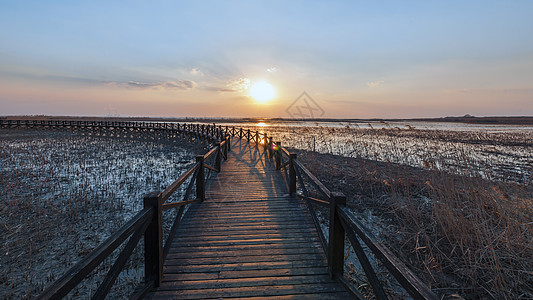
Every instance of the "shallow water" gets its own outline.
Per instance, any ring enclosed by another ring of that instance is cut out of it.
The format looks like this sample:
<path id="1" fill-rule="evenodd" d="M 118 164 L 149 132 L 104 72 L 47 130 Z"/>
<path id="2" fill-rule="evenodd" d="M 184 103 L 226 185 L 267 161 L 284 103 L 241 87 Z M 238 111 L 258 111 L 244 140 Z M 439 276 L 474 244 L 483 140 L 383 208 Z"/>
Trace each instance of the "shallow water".
<path id="1" fill-rule="evenodd" d="M 266 133 L 277 141 L 281 141 L 283 146 L 350 157 L 357 157 L 374 160 L 395 163 L 471 176 L 480 176 L 487 179 L 531 184 L 533 169 L 533 126 L 503 125 L 489 125 L 454 123 L 424 122 L 370 122 L 366 123 L 344 122 L 339 123 L 325 122 L 281 122 L 269 123 L 265 121 L 258 123 L 219 123 L 224 126 L 234 126 Z"/>
<path id="2" fill-rule="evenodd" d="M 64 131 L 48 131 L 7 129 L 0 132 L 0 224 L 2 228 L 0 235 L 1 250 L 0 261 L 0 298 L 25 298 L 36 295 L 114 232 L 142 208 L 142 197 L 153 191 L 160 191 L 167 187 L 195 162 L 194 157 L 201 148 L 174 141 L 159 141 L 91 136 Z M 118 292 L 121 285 L 133 285 L 143 278 L 142 266 L 137 263 L 130 263 L 118 280 Z M 95 289 L 94 280 L 81 283 L 79 290 L 72 293 L 69 297 L 87 297 Z M 140 248 L 133 255 L 139 258 L 142 254 Z M 178 190 L 174 197 L 178 197 L 182 190 Z M 101 269 L 95 278 L 101 277 Z"/>

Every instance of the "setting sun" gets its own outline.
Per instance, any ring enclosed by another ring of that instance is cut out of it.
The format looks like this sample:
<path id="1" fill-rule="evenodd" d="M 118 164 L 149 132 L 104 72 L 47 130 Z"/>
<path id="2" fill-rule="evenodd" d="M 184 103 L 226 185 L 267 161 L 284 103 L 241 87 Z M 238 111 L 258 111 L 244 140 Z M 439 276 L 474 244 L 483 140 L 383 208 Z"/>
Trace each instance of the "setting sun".
<path id="1" fill-rule="evenodd" d="M 275 94 L 275 90 L 273 86 L 270 84 L 266 82 L 262 81 L 254 83 L 251 87 L 249 95 L 261 103 L 265 103 L 274 98 Z"/>

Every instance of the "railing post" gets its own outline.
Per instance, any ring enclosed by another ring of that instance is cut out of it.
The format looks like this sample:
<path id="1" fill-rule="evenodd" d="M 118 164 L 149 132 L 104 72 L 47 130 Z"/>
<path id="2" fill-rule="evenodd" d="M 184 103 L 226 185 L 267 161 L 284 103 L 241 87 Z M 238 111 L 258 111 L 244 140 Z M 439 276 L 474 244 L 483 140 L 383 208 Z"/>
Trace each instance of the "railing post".
<path id="1" fill-rule="evenodd" d="M 282 156 L 281 149 L 281 142 L 275 142 L 275 143 L 277 147 L 276 147 L 274 155 L 275 155 L 275 162 L 276 170 L 281 170 L 281 160 Z"/>
<path id="2" fill-rule="evenodd" d="M 242 139 L 243 135 L 243 130 L 241 127 L 239 133 L 239 138 Z"/>
<path id="3" fill-rule="evenodd" d="M 250 137 L 251 133 L 250 134 L 250 129 L 248 129 L 247 132 L 246 136 L 247 138 L 248 143 L 250 141 Z"/>
<path id="4" fill-rule="evenodd" d="M 297 158 L 297 154 L 293 153 L 290 153 L 289 156 L 289 193 L 292 197 L 296 192 L 296 177 L 295 164 L 294 160 Z"/>
<path id="5" fill-rule="evenodd" d="M 220 141 L 217 141 L 215 145 L 217 149 L 216 151 L 215 162 L 215 167 L 219 173 L 221 170 L 221 157 L 222 155 Z"/>
<path id="6" fill-rule="evenodd" d="M 223 152 L 224 150 L 224 159 L 227 160 L 229 148 L 230 147 L 229 142 L 229 137 L 226 136 L 225 139 L 225 144 Z"/>
<path id="7" fill-rule="evenodd" d="M 268 147 L 269 159 L 271 159 L 273 155 L 273 151 L 272 146 L 273 142 L 272 139 L 274 138 L 270 137 L 269 136 L 268 143 Z"/>
<path id="8" fill-rule="evenodd" d="M 145 281 L 148 282 L 153 281 L 156 287 L 160 286 L 162 278 L 163 265 L 162 252 L 162 211 L 159 196 L 159 192 L 154 192 L 144 197 L 143 202 L 144 208 L 152 207 L 154 210 L 153 216 L 145 232 L 144 237 L 145 263 Z"/>
<path id="9" fill-rule="evenodd" d="M 263 144 L 263 148 L 266 150 L 268 147 L 268 140 L 267 133 L 264 133 L 263 140 L 262 138 Z"/>
<path id="10" fill-rule="evenodd" d="M 331 193 L 329 228 L 328 258 L 329 274 L 331 278 L 335 278 L 335 276 L 343 276 L 344 258 L 344 247 L 345 231 L 343 227 L 337 211 L 337 206 L 346 204 L 346 198 L 344 194 L 336 192 Z"/>
<path id="11" fill-rule="evenodd" d="M 196 162 L 200 162 L 199 167 L 199 168 L 196 179 L 196 191 L 197 199 L 201 200 L 202 202 L 205 198 L 205 185 L 204 164 L 204 156 L 202 155 L 197 155 L 196 158 Z"/>

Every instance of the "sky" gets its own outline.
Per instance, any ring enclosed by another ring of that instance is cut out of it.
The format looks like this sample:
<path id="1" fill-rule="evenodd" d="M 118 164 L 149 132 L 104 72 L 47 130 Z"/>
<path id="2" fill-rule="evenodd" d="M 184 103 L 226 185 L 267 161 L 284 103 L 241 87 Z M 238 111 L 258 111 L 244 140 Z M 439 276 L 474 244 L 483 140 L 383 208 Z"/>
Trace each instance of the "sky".
<path id="1" fill-rule="evenodd" d="M 0 1 L 0 115 L 160 116 L 165 117 L 291 117 L 297 107 L 304 117 L 303 110 L 313 108 L 313 117 L 336 118 L 401 118 L 455 116 L 467 114 L 478 116 L 533 116 L 533 1 L 493 1 L 489 0 L 429 1 L 114 1 Z M 250 89 L 256 82 L 267 82 L 275 90 L 275 98 L 262 103 L 250 96 Z"/>

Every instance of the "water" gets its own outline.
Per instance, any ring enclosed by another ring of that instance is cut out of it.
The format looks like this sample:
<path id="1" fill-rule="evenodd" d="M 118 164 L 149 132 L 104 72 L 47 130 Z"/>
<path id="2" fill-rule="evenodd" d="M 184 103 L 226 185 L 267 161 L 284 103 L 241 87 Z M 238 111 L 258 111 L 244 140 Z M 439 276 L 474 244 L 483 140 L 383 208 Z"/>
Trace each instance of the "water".
<path id="1" fill-rule="evenodd" d="M 267 134 L 286 147 L 332 154 L 394 163 L 470 176 L 479 176 L 489 179 L 527 184 L 531 183 L 533 168 L 533 126 L 507 125 L 492 125 L 434 122 L 334 122 L 282 121 L 274 122 L 262 121 L 258 123 L 219 123 L 218 125 L 240 127 Z"/>

